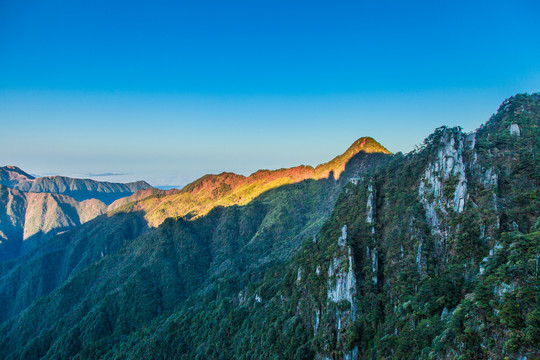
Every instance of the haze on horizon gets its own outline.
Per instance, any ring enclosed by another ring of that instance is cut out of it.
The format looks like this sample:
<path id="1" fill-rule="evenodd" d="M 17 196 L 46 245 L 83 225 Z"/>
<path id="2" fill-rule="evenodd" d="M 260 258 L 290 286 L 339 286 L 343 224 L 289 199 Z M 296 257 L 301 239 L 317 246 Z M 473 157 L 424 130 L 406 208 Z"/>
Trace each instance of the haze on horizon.
<path id="1" fill-rule="evenodd" d="M 0 3 L 0 124 L 2 131 L 0 166 L 15 165 L 32 174 L 47 175 L 57 174 L 121 182 L 143 179 L 154 185 L 183 185 L 207 173 L 230 171 L 247 175 L 261 168 L 276 168 L 323 163 L 344 152 L 358 137 L 371 136 L 393 152 L 409 152 L 439 125 L 460 126 L 471 132 L 487 120 L 504 99 L 517 93 L 540 91 L 539 3 L 535 1 L 459 1 L 438 3 L 423 1 L 373 3 L 348 1 L 332 4 L 321 2 L 210 2 L 188 3 L 127 1 L 79 3 L 66 1 L 24 2 L 9 0 Z"/>

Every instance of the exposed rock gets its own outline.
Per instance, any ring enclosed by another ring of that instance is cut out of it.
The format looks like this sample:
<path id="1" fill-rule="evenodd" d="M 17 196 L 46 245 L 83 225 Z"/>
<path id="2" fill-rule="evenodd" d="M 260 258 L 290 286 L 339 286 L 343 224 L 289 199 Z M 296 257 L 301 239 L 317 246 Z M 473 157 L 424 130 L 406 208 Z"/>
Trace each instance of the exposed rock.
<path id="1" fill-rule="evenodd" d="M 488 168 L 485 173 L 483 180 L 483 182 L 484 186 L 489 187 L 497 187 L 498 181 L 498 176 L 496 170 L 493 168 Z"/>
<path id="2" fill-rule="evenodd" d="M 369 193 L 366 207 L 367 209 L 366 223 L 372 224 L 373 222 L 374 211 L 373 200 L 374 200 L 373 187 L 371 183 L 368 186 L 368 193 Z"/>
<path id="3" fill-rule="evenodd" d="M 376 248 L 372 249 L 371 250 L 368 246 L 366 249 L 366 255 L 367 259 L 369 259 L 371 263 L 372 282 L 375 286 L 376 285 L 378 281 L 378 257 L 377 250 Z"/>
<path id="4" fill-rule="evenodd" d="M 342 228 L 342 234 L 340 238 L 338 240 L 338 245 L 343 246 L 347 245 L 346 244 L 347 234 L 347 225 L 344 225 Z"/>
<path id="5" fill-rule="evenodd" d="M 476 132 L 473 132 L 469 134 L 468 133 L 467 140 L 469 146 L 469 149 L 472 150 L 475 148 L 476 142 Z"/>
<path id="6" fill-rule="evenodd" d="M 416 258 L 416 264 L 418 273 L 420 274 L 421 272 L 422 264 L 421 266 L 422 256 L 422 248 L 423 244 L 421 240 L 418 245 L 417 253 Z"/>
<path id="7" fill-rule="evenodd" d="M 334 257 L 329 267 L 328 274 L 328 283 L 327 298 L 330 303 L 339 303 L 345 301 L 349 303 L 350 309 L 335 309 L 335 327 L 337 334 L 338 343 L 340 338 L 340 331 L 353 321 L 356 315 L 356 306 L 354 298 L 356 294 L 356 280 L 353 267 L 354 265 L 351 248 L 346 243 L 346 225 L 342 229 L 342 236 L 337 240 L 340 247 L 340 253 Z M 356 346 L 352 351 L 342 351 L 343 359 L 357 359 L 358 355 L 358 350 Z M 319 355 L 317 358 L 324 358 Z"/>
<path id="8" fill-rule="evenodd" d="M 104 213 L 108 207 L 102 202 L 95 199 L 79 202 L 68 196 L 58 194 L 40 193 L 28 193 L 0 185 L 0 207 L 5 209 L 5 213 L 0 214 L 0 261 L 4 261 L 28 252 L 43 242 L 60 233 L 69 230 L 90 220 Z"/>
<path id="9" fill-rule="evenodd" d="M 320 311 L 318 308 L 315 312 L 315 316 L 314 329 L 314 333 L 316 333 L 318 329 L 320 321 Z"/>
<path id="10" fill-rule="evenodd" d="M 243 304 L 246 300 L 246 292 L 242 290 L 238 294 L 238 300 L 239 304 Z"/>
<path id="11" fill-rule="evenodd" d="M 427 167 L 420 182 L 418 190 L 421 203 L 424 207 L 427 221 L 433 234 L 444 235 L 441 231 L 441 220 L 437 214 L 437 210 L 446 215 L 449 209 L 459 213 L 463 212 L 467 195 L 467 181 L 465 173 L 465 165 L 463 159 L 464 135 L 460 132 L 449 129 L 445 129 L 441 137 L 436 157 Z M 449 187 L 455 182 L 455 187 L 450 196 L 446 193 L 445 186 Z"/>
<path id="12" fill-rule="evenodd" d="M 480 263 L 479 268 L 479 273 L 482 274 L 485 272 L 486 268 L 486 267 L 488 263 L 489 258 L 488 257 L 484 257 Z"/>
<path id="13" fill-rule="evenodd" d="M 448 309 L 445 307 L 442 312 L 440 318 L 442 320 L 444 320 L 447 316 L 448 318 L 449 313 Z"/>
<path id="14" fill-rule="evenodd" d="M 328 287 L 327 296 L 329 300 L 337 303 L 343 300 L 348 301 L 353 307 L 354 303 L 353 296 L 356 290 L 356 281 L 353 270 L 353 262 L 351 250 L 348 246 L 348 256 L 344 259 L 341 257 L 335 257 L 329 267 L 328 274 Z"/>
<path id="15" fill-rule="evenodd" d="M 495 286 L 494 289 L 494 295 L 498 297 L 499 299 L 502 298 L 505 293 L 514 291 L 516 287 L 515 286 L 514 284 L 508 284 L 502 283 L 498 286 Z"/>
<path id="16" fill-rule="evenodd" d="M 511 124 L 511 125 L 509 130 L 511 135 L 521 136 L 520 135 L 520 128 L 518 124 L 515 123 Z"/>

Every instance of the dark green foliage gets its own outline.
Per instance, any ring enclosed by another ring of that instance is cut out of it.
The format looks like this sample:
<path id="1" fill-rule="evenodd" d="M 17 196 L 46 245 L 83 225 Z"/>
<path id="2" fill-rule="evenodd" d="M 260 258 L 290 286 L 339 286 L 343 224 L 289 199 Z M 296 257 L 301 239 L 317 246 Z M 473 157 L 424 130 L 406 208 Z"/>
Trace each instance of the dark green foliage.
<path id="1" fill-rule="evenodd" d="M 158 359 L 313 359 L 319 355 L 341 360 L 347 352 L 363 359 L 484 359 L 540 357 L 540 288 L 538 269 L 540 249 L 540 189 L 539 134 L 540 95 L 519 95 L 505 102 L 493 117 L 471 137 L 457 128 L 438 128 L 421 147 L 408 155 L 356 155 L 341 180 L 306 181 L 268 191 L 244 207 L 217 208 L 197 220 L 171 219 L 141 235 L 135 231 L 114 242 L 122 228 L 82 241 L 83 232 L 56 239 L 62 252 L 57 258 L 65 262 L 66 247 L 91 252 L 84 244 L 98 239 L 118 244 L 106 257 L 83 262 L 76 256 L 67 277 L 54 266 L 47 273 L 59 279 L 41 298 L 39 293 L 7 315 L 1 327 L 0 354 L 3 358 Z M 460 185 L 460 173 L 445 174 L 441 165 L 430 180 L 425 170 L 435 163 L 446 164 L 437 154 L 450 144 L 460 149 L 452 164 L 462 161 L 467 184 L 463 210 L 456 210 L 454 197 Z M 354 300 L 329 301 L 328 290 L 337 280 L 328 276 L 330 264 L 337 264 L 341 273 L 349 272 L 349 249 L 356 286 Z M 17 267 L 29 266 L 54 250 L 42 250 L 20 264 L 4 265 L 2 282 L 10 278 Z M 440 194 L 419 191 L 420 186 L 431 187 L 430 182 L 440 184 Z M 358 186 L 347 182 L 347 176 L 362 174 Z M 372 223 L 367 221 L 370 192 L 373 199 Z M 344 224 L 348 226 L 345 244 L 338 244 Z M 519 124 L 520 136 L 510 134 L 510 124 Z M 435 211 L 427 214 L 431 203 Z"/>
<path id="2" fill-rule="evenodd" d="M 4 358 L 69 358 L 75 356 L 94 359 L 106 355 L 116 345 L 129 341 L 131 334 L 139 334 L 147 325 L 159 326 L 170 315 L 188 324 L 182 325 L 182 335 L 176 334 L 169 344 L 177 344 L 174 353 L 191 353 L 218 358 L 225 356 L 222 348 L 238 342 L 223 342 L 224 333 L 237 333 L 236 326 L 255 326 L 264 330 L 263 317 L 244 324 L 245 310 L 230 314 L 241 290 L 253 301 L 254 291 L 265 300 L 274 296 L 278 283 L 285 273 L 281 269 L 295 252 L 303 239 L 315 235 L 331 211 L 337 195 L 348 177 L 338 182 L 333 180 L 307 181 L 269 191 L 246 206 L 213 209 L 208 215 L 196 220 L 168 219 L 159 228 L 147 230 L 141 213 L 121 213 L 93 221 L 73 232 L 56 238 L 17 262 L 4 264 L 2 283 L 6 290 L 4 299 L 14 299 L 8 291 L 19 289 L 20 303 L 8 302 L 11 306 L 5 307 L 6 319 L 13 317 L 2 325 L 2 337 L 0 341 L 0 356 Z M 289 329 L 282 340 L 290 357 L 301 356 L 295 341 L 297 335 L 308 340 L 308 335 L 299 317 L 292 323 L 285 312 L 281 317 Z M 344 177 L 384 163 L 386 156 L 358 154 L 345 171 Z M 33 288 L 34 279 L 30 277 L 23 283 L 17 282 L 30 266 L 38 274 L 47 278 L 46 290 L 21 291 L 26 286 Z M 214 335 L 217 342 L 204 345 L 202 338 Z M 170 358 L 170 348 L 165 348 L 162 358 Z M 152 358 L 160 354 L 151 348 Z M 275 347 L 276 355 L 281 347 Z M 192 309 L 202 307 L 205 311 Z"/>

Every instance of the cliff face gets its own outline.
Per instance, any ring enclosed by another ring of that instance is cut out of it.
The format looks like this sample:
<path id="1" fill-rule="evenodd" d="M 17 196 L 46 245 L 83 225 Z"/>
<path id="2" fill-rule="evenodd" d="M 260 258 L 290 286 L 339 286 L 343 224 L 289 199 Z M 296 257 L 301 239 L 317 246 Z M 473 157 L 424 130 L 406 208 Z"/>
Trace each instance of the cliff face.
<path id="1" fill-rule="evenodd" d="M 540 323 L 537 262 L 540 249 L 540 163 L 537 158 L 540 153 L 540 95 L 517 95 L 506 101 L 489 121 L 474 133 L 466 134 L 458 128 L 441 128 L 428 138 L 420 149 L 405 156 L 398 154 L 389 165 L 346 189 L 337 202 L 332 216 L 315 242 L 306 243 L 294 266 L 302 268 L 302 280 L 277 292 L 290 294 L 289 301 L 300 306 L 289 314 L 299 316 L 309 329 L 315 328 L 316 332 L 299 342 L 309 347 L 318 359 L 404 358 L 467 358 L 496 359 L 502 354 L 511 359 L 537 358 L 540 354 L 538 347 Z M 324 267 L 329 267 L 327 283 L 325 277 Z"/>
<path id="2" fill-rule="evenodd" d="M 307 238 L 289 260 L 264 269 L 259 281 L 250 275 L 235 277 L 237 287 L 194 294 L 191 301 L 146 330 L 137 332 L 106 355 L 133 358 L 156 351 L 157 356 L 183 355 L 232 358 L 357 359 L 369 358 L 440 359 L 463 358 L 496 359 L 503 354 L 510 359 L 539 358 L 540 324 L 537 263 L 540 250 L 540 164 L 537 158 L 540 153 L 540 95 L 517 95 L 506 101 L 489 121 L 474 133 L 465 135 L 459 128 L 439 128 L 415 153 L 395 155 L 390 163 L 370 173 L 364 174 L 343 189 L 330 216 L 316 236 Z"/>

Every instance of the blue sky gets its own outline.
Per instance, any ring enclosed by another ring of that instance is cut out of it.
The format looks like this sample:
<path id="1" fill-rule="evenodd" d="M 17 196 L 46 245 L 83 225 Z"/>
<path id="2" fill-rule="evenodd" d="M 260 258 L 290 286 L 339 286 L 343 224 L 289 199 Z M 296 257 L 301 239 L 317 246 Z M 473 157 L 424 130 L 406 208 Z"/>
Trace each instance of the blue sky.
<path id="1" fill-rule="evenodd" d="M 0 0 L 0 123 L 2 133 L 0 165 L 15 164 L 32 173 L 90 177 L 113 181 L 147 180 L 156 185 L 182 185 L 206 173 L 229 171 L 248 174 L 260 168 L 276 168 L 325 162 L 342 152 L 360 136 L 372 136 L 392 151 L 410 151 L 439 125 L 459 125 L 471 131 L 487 120 L 505 98 L 519 92 L 540 91 L 540 6 L 537 1 L 394 1 L 378 2 L 256 1 L 200 2 L 128 1 L 32 1 Z"/>

